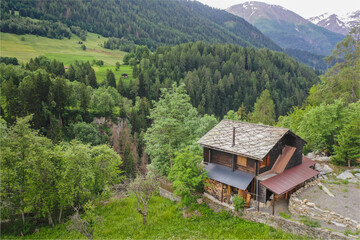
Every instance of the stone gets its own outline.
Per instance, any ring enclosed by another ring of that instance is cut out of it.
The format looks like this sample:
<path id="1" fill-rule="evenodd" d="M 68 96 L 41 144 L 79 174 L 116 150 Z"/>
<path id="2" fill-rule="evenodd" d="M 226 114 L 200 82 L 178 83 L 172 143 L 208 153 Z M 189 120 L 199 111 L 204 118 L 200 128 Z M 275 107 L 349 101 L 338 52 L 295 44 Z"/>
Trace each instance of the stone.
<path id="1" fill-rule="evenodd" d="M 358 224 L 357 227 L 358 230 L 360 230 L 360 224 Z"/>
<path id="2" fill-rule="evenodd" d="M 316 157 L 316 156 L 314 152 L 310 152 L 305 156 L 311 159 L 315 159 Z"/>
<path id="3" fill-rule="evenodd" d="M 348 182 L 353 183 L 357 183 L 360 181 L 356 178 L 352 178 L 348 180 Z"/>
<path id="4" fill-rule="evenodd" d="M 315 207 L 315 203 L 307 202 L 306 205 L 310 207 Z"/>
<path id="5" fill-rule="evenodd" d="M 354 178 L 354 175 L 351 173 L 347 171 L 344 172 L 340 174 L 335 178 L 339 179 L 344 180 L 352 178 Z"/>
<path id="6" fill-rule="evenodd" d="M 355 173 L 354 175 L 358 178 L 360 178 L 360 173 Z"/>
<path id="7" fill-rule="evenodd" d="M 331 223 L 338 227 L 342 227 L 344 228 L 347 226 L 343 224 L 335 221 L 331 221 Z"/>
<path id="8" fill-rule="evenodd" d="M 323 183 L 318 183 L 318 184 L 325 193 L 332 197 L 336 197 L 328 190 L 328 188 L 323 185 L 321 184 Z"/>
<path id="9" fill-rule="evenodd" d="M 333 169 L 326 164 L 322 164 L 316 163 L 315 166 L 315 170 L 317 170 L 320 174 L 321 175 L 325 175 L 325 174 L 333 172 Z"/>
<path id="10" fill-rule="evenodd" d="M 308 199 L 304 199 L 303 202 L 306 203 L 308 202 Z"/>
<path id="11" fill-rule="evenodd" d="M 199 198 L 196 200 L 198 204 L 202 204 L 203 203 L 203 199 L 201 198 Z"/>
<path id="12" fill-rule="evenodd" d="M 321 162 L 329 162 L 330 161 L 330 157 L 324 156 L 320 157 L 318 157 L 314 160 Z"/>

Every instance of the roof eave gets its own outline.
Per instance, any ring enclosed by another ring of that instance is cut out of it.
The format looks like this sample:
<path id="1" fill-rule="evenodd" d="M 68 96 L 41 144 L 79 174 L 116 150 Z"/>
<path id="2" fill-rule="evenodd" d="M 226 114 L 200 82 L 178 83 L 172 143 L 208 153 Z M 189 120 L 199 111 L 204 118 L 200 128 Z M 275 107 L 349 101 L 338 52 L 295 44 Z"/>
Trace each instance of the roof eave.
<path id="1" fill-rule="evenodd" d="M 262 159 L 257 157 L 244 154 L 243 154 L 233 151 L 226 150 L 211 146 L 206 145 L 198 142 L 201 146 L 211 149 L 219 151 L 224 152 L 231 154 L 238 155 L 253 159 L 255 160 L 262 161 Z"/>

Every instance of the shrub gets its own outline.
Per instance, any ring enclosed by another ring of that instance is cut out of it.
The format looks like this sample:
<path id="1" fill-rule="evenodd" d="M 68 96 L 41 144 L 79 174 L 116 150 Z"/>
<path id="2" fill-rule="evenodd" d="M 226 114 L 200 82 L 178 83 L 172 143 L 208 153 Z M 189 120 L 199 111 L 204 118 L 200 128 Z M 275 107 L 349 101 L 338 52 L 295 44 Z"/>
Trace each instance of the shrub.
<path id="1" fill-rule="evenodd" d="M 238 211 L 243 211 L 245 202 L 244 198 L 241 196 L 234 196 L 236 197 L 232 197 L 234 198 L 232 199 L 235 210 L 235 211 L 240 212 Z"/>

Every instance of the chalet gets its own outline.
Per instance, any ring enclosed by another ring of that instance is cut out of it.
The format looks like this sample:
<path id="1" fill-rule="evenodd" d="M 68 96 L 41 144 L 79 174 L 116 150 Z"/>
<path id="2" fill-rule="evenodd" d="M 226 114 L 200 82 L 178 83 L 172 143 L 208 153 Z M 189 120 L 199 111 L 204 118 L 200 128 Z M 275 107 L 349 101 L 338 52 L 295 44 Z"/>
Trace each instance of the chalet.
<path id="1" fill-rule="evenodd" d="M 259 202 L 265 203 L 273 195 L 273 204 L 275 198 L 286 197 L 286 198 L 306 181 L 318 175 L 318 172 L 313 169 L 315 162 L 310 159 L 303 156 L 302 153 L 303 147 L 306 143 L 303 139 L 291 132 L 289 129 L 250 123 L 230 120 L 223 120 L 202 137 L 198 142 L 203 148 L 204 161 L 209 178 L 209 183 L 205 191 L 222 202 L 230 203 L 231 196 L 238 195 L 243 196 L 248 205 L 251 198 L 257 201 L 257 206 L 259 210 Z"/>
<path id="2" fill-rule="evenodd" d="M 123 75 L 122 73 L 122 78 L 127 78 L 128 76 L 128 75 L 124 73 Z"/>

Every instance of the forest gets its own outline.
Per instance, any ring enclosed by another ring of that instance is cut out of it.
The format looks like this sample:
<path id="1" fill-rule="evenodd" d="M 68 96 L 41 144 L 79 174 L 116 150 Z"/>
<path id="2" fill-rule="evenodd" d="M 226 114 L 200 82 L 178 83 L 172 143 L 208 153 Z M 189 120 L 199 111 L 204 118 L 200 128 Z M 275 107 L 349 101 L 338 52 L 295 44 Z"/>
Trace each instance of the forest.
<path id="1" fill-rule="evenodd" d="M 20 19 L 8 14 L 18 12 L 21 17 L 28 17 L 34 19 L 41 20 L 43 28 L 47 27 L 43 21 L 52 21 L 54 25 L 62 23 L 69 26 L 77 26 L 86 31 L 97 33 L 105 37 L 111 37 L 124 38 L 139 45 L 146 45 L 153 50 L 158 46 L 165 45 L 174 45 L 187 42 L 205 41 L 212 43 L 230 43 L 245 46 L 266 47 L 277 51 L 282 49 L 265 36 L 257 29 L 241 18 L 237 17 L 222 10 L 214 9 L 194 1 L 163 1 L 159 0 L 151 1 L 121 1 L 111 0 L 104 4 L 99 0 L 83 1 L 77 0 L 47 1 L 15 0 L 1 1 L 1 18 L 5 28 L 10 32 L 19 34 L 16 27 L 10 27 L 12 22 L 30 21 Z M 18 28 L 25 25 L 20 24 Z"/>
<path id="2" fill-rule="evenodd" d="M 153 53 L 146 49 L 137 48 L 136 52 L 131 53 L 124 57 L 124 63 L 133 65 L 133 76 L 139 78 L 136 82 L 129 85 L 139 88 L 137 92 L 140 97 L 157 100 L 160 87 L 170 87 L 173 82 L 180 82 L 185 84 L 193 106 L 197 108 L 200 114 L 214 114 L 218 117 L 222 117 L 230 110 L 237 110 L 242 104 L 247 112 L 251 112 L 256 99 L 265 89 L 269 90 L 275 103 L 275 116 L 285 115 L 293 106 L 301 105 L 306 98 L 309 90 L 314 84 L 319 82 L 318 76 L 310 69 L 284 54 L 265 49 L 242 48 L 234 45 L 210 44 L 200 42 L 183 44 L 173 47 L 160 47 Z M 122 95 L 129 97 L 131 89 L 126 89 Z"/>

